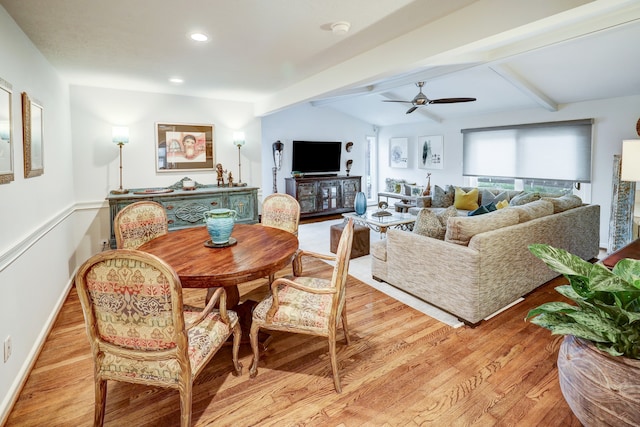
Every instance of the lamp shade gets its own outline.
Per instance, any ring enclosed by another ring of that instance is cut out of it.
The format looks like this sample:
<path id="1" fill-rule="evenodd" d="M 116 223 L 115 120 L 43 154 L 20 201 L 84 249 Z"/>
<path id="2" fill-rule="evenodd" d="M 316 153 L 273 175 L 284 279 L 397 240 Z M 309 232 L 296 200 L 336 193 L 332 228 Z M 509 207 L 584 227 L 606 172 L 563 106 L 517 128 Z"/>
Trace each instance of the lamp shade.
<path id="1" fill-rule="evenodd" d="M 112 137 L 113 143 L 118 144 L 127 144 L 129 141 L 129 127 L 114 126 L 112 130 Z"/>
<path id="2" fill-rule="evenodd" d="M 622 150 L 621 179 L 623 181 L 640 181 L 640 140 L 624 140 Z"/>
<path id="3" fill-rule="evenodd" d="M 245 143 L 245 136 L 244 132 L 234 132 L 233 135 L 233 141 L 234 145 L 239 146 L 239 147 L 244 145 Z"/>

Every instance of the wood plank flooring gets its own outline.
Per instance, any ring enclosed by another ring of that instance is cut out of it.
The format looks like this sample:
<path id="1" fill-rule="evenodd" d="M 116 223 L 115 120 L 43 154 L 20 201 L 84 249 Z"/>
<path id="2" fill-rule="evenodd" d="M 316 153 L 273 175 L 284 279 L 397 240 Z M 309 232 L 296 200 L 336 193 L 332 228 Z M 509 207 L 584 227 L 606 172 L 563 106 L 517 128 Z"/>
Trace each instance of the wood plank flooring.
<path id="1" fill-rule="evenodd" d="M 556 358 L 562 337 L 554 337 L 546 330 L 522 320 L 530 308 L 559 297 L 554 288 L 564 279 L 557 279 L 540 288 L 522 302 L 475 328 L 465 327 L 455 329 L 428 317 L 351 277 L 348 282 L 347 310 L 352 342 L 347 348 L 342 340 L 338 344 L 343 394 L 334 392 L 326 339 L 277 332 L 260 360 L 258 376 L 250 380 L 247 370 L 251 360 L 250 346 L 242 345 L 241 360 L 245 368 L 241 377 L 231 376 L 231 347 L 223 348 L 197 380 L 193 390 L 193 426 L 581 426 L 562 397 L 557 378 Z M 74 288 L 69 295 L 50 335 L 7 421 L 6 426 L 91 426 L 93 421 L 93 392 L 92 360 L 79 301 Z M 110 382 L 108 386 L 105 426 L 179 426 L 179 399 L 177 391 L 122 383 Z M 259 299 L 266 291 L 266 279 L 240 286 L 243 298 Z M 332 267 L 319 261 L 305 261 L 305 273 L 329 278 Z M 185 290 L 185 303 L 203 305 L 204 290 Z M 289 268 L 278 275 L 291 273 Z"/>

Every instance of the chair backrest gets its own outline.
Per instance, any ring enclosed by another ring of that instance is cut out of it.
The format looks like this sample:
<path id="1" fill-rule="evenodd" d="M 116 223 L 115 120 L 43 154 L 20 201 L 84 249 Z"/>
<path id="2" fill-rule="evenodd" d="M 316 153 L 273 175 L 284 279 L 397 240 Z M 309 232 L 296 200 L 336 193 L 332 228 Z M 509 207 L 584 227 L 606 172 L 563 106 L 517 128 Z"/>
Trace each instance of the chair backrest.
<path id="1" fill-rule="evenodd" d="M 354 224 L 353 219 L 350 218 L 344 228 L 336 251 L 336 261 L 332 277 L 332 284 L 337 290 L 338 298 L 334 298 L 333 304 L 335 305 L 333 312 L 339 315 L 342 311 L 346 293 L 346 283 L 347 279 L 354 233 Z"/>
<path id="2" fill-rule="evenodd" d="M 297 235 L 300 216 L 300 204 L 295 198 L 287 194 L 275 193 L 266 197 L 263 202 L 262 207 L 261 221 L 262 225 L 278 228 L 292 233 Z"/>
<path id="3" fill-rule="evenodd" d="M 151 254 L 135 250 L 119 249 L 101 252 L 87 260 L 80 268 L 76 276 L 75 284 L 83 310 L 87 329 L 94 357 L 98 358 L 108 354 L 122 356 L 129 356 L 140 361 L 140 355 L 148 356 L 155 351 L 167 353 L 164 360 L 178 360 L 181 366 L 189 366 L 188 347 L 188 338 L 182 313 L 183 305 L 180 280 L 174 270 L 161 259 Z"/>
<path id="4" fill-rule="evenodd" d="M 168 233 L 168 222 L 166 212 L 162 205 L 156 202 L 150 201 L 139 201 L 126 206 L 118 212 L 114 220 L 114 229 L 116 241 L 116 247 L 119 249 L 136 249 L 144 243 L 157 237 Z"/>

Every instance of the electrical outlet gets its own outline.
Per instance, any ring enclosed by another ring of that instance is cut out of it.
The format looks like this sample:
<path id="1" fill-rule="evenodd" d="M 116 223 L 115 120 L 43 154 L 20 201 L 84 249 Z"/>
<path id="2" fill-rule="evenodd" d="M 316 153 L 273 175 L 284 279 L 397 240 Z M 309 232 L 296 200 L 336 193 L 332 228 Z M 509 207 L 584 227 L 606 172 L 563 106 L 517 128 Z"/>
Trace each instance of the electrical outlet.
<path id="1" fill-rule="evenodd" d="M 12 342 L 11 337 L 10 335 L 5 338 L 4 343 L 4 362 L 6 363 L 10 357 L 12 352 Z"/>

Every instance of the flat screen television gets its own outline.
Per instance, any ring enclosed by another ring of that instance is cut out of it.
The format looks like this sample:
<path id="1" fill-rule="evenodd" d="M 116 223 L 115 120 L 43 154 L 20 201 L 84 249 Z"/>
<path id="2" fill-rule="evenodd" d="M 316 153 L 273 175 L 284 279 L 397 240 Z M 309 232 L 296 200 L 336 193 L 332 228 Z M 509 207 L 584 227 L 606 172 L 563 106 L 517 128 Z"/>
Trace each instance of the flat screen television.
<path id="1" fill-rule="evenodd" d="M 341 161 L 342 141 L 299 141 L 293 140 L 293 150 L 292 171 L 307 173 L 326 173 L 339 172 L 341 169 Z"/>

